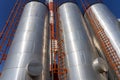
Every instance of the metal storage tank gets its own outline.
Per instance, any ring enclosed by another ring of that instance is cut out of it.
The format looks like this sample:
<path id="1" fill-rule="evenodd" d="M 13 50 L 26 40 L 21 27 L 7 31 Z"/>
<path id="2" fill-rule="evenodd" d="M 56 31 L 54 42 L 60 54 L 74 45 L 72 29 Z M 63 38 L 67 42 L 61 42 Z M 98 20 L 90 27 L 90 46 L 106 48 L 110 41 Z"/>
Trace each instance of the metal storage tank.
<path id="1" fill-rule="evenodd" d="M 117 20 L 120 22 L 120 19 Z"/>
<path id="2" fill-rule="evenodd" d="M 65 2 L 67 3 L 63 3 L 60 7 L 59 5 L 58 12 L 60 20 L 60 27 L 62 28 L 63 34 L 64 43 L 66 58 L 66 65 L 68 70 L 67 75 L 68 73 L 67 78 L 67 80 L 103 80 L 105 79 L 101 79 L 98 73 L 93 68 L 93 62 L 97 56 L 96 55 L 95 51 L 94 51 L 87 34 L 85 28 L 84 29 L 85 23 L 83 17 L 78 7 L 75 3 L 69 2 Z"/>
<path id="3" fill-rule="evenodd" d="M 120 19 L 118 19 L 119 24 L 120 26 Z"/>
<path id="4" fill-rule="evenodd" d="M 116 18 L 111 12 L 104 4 L 100 3 L 97 3 L 93 5 L 88 8 L 85 13 L 84 17 L 86 21 L 89 26 L 88 28 L 92 34 L 93 36 L 92 35 L 93 40 L 96 40 L 104 54 L 104 55 L 106 58 L 108 62 L 111 67 L 115 72 L 118 77 L 120 78 L 120 70 L 119 72 L 120 68 L 119 66 L 120 66 L 119 62 L 120 64 L 120 27 L 119 23 Z"/>
<path id="5" fill-rule="evenodd" d="M 48 51 L 48 8 L 42 3 L 34 1 L 31 2 L 29 2 L 25 7 L 21 18 L 16 32 L 14 38 L 14 39 L 10 48 L 9 53 L 7 59 L 5 63 L 5 65 L 4 69 L 2 73 L 1 80 L 33 80 L 34 77 L 34 80 L 47 80 L 48 74 L 49 73 L 48 69 L 49 63 L 47 62 L 48 56 L 47 49 Z"/>

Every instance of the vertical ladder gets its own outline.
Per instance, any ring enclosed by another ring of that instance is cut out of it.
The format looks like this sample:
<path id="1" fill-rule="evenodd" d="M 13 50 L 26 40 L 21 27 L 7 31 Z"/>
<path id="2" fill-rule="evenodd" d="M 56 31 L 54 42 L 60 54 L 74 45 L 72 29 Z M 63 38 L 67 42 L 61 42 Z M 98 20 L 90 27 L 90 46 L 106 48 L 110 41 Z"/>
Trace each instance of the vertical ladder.
<path id="1" fill-rule="evenodd" d="M 64 48 L 65 50 L 64 45 L 63 32 L 63 31 L 60 26 L 61 24 L 60 25 L 59 14 L 57 12 L 56 10 L 56 31 L 57 33 L 56 34 L 58 42 L 57 46 L 58 44 L 58 72 L 59 80 L 67 80 L 67 69 L 65 63 L 65 52 Z"/>
<path id="2" fill-rule="evenodd" d="M 116 74 L 118 78 L 118 80 L 120 80 L 120 59 L 117 54 L 109 39 L 106 34 L 103 28 L 102 29 L 102 24 L 101 26 L 98 20 L 97 20 L 94 14 L 90 8 L 88 15 L 87 13 L 88 18 L 93 26 L 91 27 L 93 27 L 93 31 L 94 31 L 97 38 L 100 43 L 103 50 L 104 54 L 105 55 L 107 60 L 111 67 L 114 71 Z"/>

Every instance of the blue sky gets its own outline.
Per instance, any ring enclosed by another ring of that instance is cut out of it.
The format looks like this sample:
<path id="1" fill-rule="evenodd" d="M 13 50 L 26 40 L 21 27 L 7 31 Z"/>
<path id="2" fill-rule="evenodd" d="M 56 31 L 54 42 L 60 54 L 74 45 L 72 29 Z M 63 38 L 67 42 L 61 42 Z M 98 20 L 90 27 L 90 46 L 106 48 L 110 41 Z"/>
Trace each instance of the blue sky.
<path id="1" fill-rule="evenodd" d="M 10 11 L 12 8 L 16 0 L 0 0 L 0 31 L 2 28 L 4 26 L 5 22 L 7 19 L 10 12 Z M 103 1 L 109 8 L 117 18 L 120 18 L 120 0 L 103 0 Z M 89 1 L 93 1 L 93 0 L 89 0 Z M 79 0 L 76 1 L 79 1 Z M 94 0 L 94 1 L 96 1 Z"/>
<path id="2" fill-rule="evenodd" d="M 16 0 L 0 0 L 0 31 L 2 29 L 7 19 L 11 9 L 12 9 L 13 6 Z M 117 18 L 120 18 L 120 0 L 103 0 L 103 1 L 113 13 Z M 87 0 L 90 1 L 96 1 L 94 0 Z M 80 0 L 76 0 L 78 1 Z"/>
<path id="3" fill-rule="evenodd" d="M 2 30 L 3 26 L 4 26 L 9 14 L 10 14 L 10 12 L 16 0 L 0 0 L 0 32 Z M 120 18 L 120 0 L 103 0 L 104 4 L 106 4 L 108 7 L 117 18 Z M 88 0 L 91 1 L 96 1 L 94 0 Z M 78 1 L 80 0 L 76 0 Z M 1 70 L 1 66 L 0 68 Z"/>
<path id="4" fill-rule="evenodd" d="M 5 23 L 7 19 L 11 9 L 12 9 L 13 5 L 16 0 L 0 0 L 0 32 L 1 30 L 5 24 Z"/>
<path id="5" fill-rule="evenodd" d="M 112 12 L 117 18 L 120 18 L 120 0 L 104 0 L 104 2 Z"/>

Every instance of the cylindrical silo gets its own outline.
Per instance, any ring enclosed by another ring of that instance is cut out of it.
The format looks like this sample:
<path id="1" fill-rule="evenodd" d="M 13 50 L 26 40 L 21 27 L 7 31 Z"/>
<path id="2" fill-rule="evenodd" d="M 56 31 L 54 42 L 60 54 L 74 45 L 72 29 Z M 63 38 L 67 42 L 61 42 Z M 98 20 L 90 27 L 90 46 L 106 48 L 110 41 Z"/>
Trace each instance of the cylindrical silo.
<path id="1" fill-rule="evenodd" d="M 2 73 L 1 80 L 47 80 L 48 75 L 48 67 L 49 63 L 47 63 L 48 55 L 47 50 L 48 52 L 48 10 L 47 6 L 46 6 L 42 3 L 34 1 L 30 2 L 25 6 L 25 7 L 21 18 L 17 29 L 11 46 L 9 52 L 7 59 L 5 63 L 5 65 L 4 69 Z"/>
<path id="2" fill-rule="evenodd" d="M 95 52 L 94 51 L 87 34 L 85 28 L 84 29 L 85 23 L 83 17 L 78 7 L 75 3 L 69 2 L 65 2 L 67 3 L 64 3 L 60 6 L 59 6 L 58 10 L 58 14 L 60 19 L 60 27 L 62 28 L 63 34 L 64 43 L 65 51 L 66 61 L 67 71 L 68 69 L 67 74 L 67 80 L 102 80 L 104 79 L 100 79 L 99 74 L 98 76 L 97 70 L 96 72 L 93 68 L 93 65 L 92 65 L 95 58 L 97 57 Z"/>
<path id="3" fill-rule="evenodd" d="M 118 19 L 119 24 L 120 26 L 120 19 Z"/>
<path id="4" fill-rule="evenodd" d="M 92 38 L 94 42 L 96 39 L 96 41 L 100 47 L 109 64 L 119 78 L 120 80 L 120 75 L 119 77 L 120 73 L 120 26 L 116 18 L 111 12 L 104 4 L 100 3 L 97 3 L 91 6 L 87 9 L 85 14 L 84 16 L 86 21 L 89 26 L 88 28 L 92 34 L 93 35 Z"/>

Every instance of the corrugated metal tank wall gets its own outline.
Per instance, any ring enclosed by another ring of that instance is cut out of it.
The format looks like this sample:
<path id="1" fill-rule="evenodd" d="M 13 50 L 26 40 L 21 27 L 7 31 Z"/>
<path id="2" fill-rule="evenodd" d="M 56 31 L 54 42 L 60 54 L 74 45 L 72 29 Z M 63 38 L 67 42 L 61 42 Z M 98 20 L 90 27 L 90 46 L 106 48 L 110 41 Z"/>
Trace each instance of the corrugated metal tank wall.
<path id="1" fill-rule="evenodd" d="M 14 38 L 14 39 L 10 48 L 8 56 L 6 61 L 5 64 L 4 71 L 3 69 L 1 80 L 34 80 L 31 78 L 34 78 L 36 80 L 47 80 L 48 74 L 48 65 L 49 65 L 47 61 L 48 57 L 48 52 L 47 54 L 48 46 L 48 10 L 46 6 L 42 3 L 34 1 L 30 2 L 25 6 L 25 7 L 21 18 L 16 32 Z"/>

